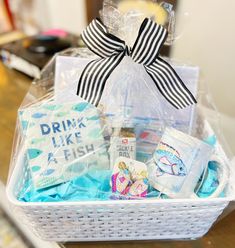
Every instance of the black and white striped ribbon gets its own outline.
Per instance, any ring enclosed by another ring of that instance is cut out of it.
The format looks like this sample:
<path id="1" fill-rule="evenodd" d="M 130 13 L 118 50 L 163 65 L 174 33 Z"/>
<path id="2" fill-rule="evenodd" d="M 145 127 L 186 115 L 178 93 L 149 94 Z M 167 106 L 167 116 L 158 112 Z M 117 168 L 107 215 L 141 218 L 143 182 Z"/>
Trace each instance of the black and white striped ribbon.
<path id="1" fill-rule="evenodd" d="M 78 84 L 77 95 L 97 106 L 100 100 L 107 80 L 113 71 L 125 56 L 130 56 L 135 62 L 143 65 L 146 71 L 150 76 L 158 89 L 168 102 L 178 109 L 183 108 L 196 102 L 195 98 L 187 88 L 175 71 L 168 63 L 159 57 L 159 50 L 165 41 L 167 35 L 167 31 L 163 26 L 159 25 L 150 19 L 146 18 L 141 25 L 137 38 L 131 50 L 126 45 L 124 41 L 109 33 L 104 24 L 98 19 L 93 20 L 86 29 L 82 32 L 82 39 L 89 49 L 101 58 L 99 58 L 88 63 L 81 75 Z"/>

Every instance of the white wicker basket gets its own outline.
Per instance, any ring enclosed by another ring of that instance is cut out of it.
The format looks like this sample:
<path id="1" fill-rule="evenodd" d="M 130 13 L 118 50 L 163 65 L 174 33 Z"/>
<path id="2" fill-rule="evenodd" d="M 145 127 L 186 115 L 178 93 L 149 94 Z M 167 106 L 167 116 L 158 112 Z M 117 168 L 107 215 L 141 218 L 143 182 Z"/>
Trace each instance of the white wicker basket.
<path id="1" fill-rule="evenodd" d="M 27 203 L 18 201 L 17 196 L 28 177 L 28 171 L 23 162 L 23 156 L 19 156 L 7 187 L 7 195 L 9 200 L 19 215 L 32 229 L 36 235 L 45 240 L 52 241 L 95 241 L 128 240 L 187 239 L 195 239 L 203 236 L 210 228 L 231 200 L 233 199 L 234 191 L 232 183 L 228 188 L 230 192 L 226 198 L 200 199 L 166 199 L 158 200 L 154 199 L 138 200 L 112 201 L 63 202 L 39 203 Z M 226 155 L 219 144 L 216 151 L 227 161 Z"/>

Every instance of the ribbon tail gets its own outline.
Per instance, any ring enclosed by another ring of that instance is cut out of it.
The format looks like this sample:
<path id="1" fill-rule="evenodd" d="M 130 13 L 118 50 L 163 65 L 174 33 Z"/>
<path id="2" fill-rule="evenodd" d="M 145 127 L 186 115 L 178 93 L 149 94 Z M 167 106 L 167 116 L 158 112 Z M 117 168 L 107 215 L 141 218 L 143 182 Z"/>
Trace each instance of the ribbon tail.
<path id="1" fill-rule="evenodd" d="M 145 66 L 145 68 L 147 72 L 154 82 L 161 94 L 165 97 L 167 101 L 177 109 L 181 109 L 193 104 L 195 104 L 197 101 L 178 75 L 174 69 L 167 62 L 160 58 L 158 58 L 149 66 Z"/>
<path id="2" fill-rule="evenodd" d="M 122 60 L 125 55 L 125 52 L 120 52 L 122 53 L 115 54 L 109 57 L 96 59 L 87 64 L 87 65 L 83 71 L 78 82 L 77 93 L 77 95 L 84 99 L 90 103 L 96 106 L 98 105 L 102 95 L 106 82 L 110 75 Z"/>

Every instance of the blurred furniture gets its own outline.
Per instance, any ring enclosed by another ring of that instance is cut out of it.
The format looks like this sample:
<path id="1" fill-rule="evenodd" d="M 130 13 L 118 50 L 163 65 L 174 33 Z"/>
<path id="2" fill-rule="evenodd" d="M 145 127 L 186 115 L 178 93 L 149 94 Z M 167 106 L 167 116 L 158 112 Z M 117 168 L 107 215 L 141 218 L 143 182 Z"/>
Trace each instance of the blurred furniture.
<path id="1" fill-rule="evenodd" d="M 11 13 L 10 12 L 9 5 L 7 0 L 0 0 L 0 33 L 7 32 L 13 29 L 13 25 Z"/>
<path id="2" fill-rule="evenodd" d="M 95 0 L 97 1 L 91 0 L 86 0 L 86 4 L 87 16 L 87 21 L 89 24 L 92 20 L 93 19 L 99 16 L 99 10 L 103 8 L 102 7 L 103 0 Z"/>

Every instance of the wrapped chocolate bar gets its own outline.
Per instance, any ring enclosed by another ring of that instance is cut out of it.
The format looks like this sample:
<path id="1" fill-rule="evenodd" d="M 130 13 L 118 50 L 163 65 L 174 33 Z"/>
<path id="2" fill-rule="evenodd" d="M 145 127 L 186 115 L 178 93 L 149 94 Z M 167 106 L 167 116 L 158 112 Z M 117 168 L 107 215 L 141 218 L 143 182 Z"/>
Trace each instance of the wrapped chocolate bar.
<path id="1" fill-rule="evenodd" d="M 19 109 L 7 192 L 10 201 L 24 213 L 41 237 L 51 240 L 48 233 L 53 233 L 56 241 L 97 240 L 122 239 L 123 230 L 130 229 L 130 237 L 136 238 L 137 233 L 141 238 L 147 236 L 141 232 L 143 223 L 151 222 L 149 229 L 154 237 L 156 228 L 161 218 L 167 233 L 177 231 L 180 226 L 170 228 L 172 218 L 176 215 L 182 225 L 189 222 L 188 216 L 193 215 L 200 222 L 205 220 L 198 213 L 201 205 L 205 211 L 211 208 L 213 202 L 207 203 L 212 197 L 215 210 L 213 217 L 227 204 L 234 191 L 232 182 L 233 174 L 217 122 L 216 111 L 208 112 L 207 97 L 198 90 L 199 71 L 198 67 L 176 62 L 160 55 L 163 46 L 172 44 L 174 37 L 174 11 L 170 4 L 153 1 L 139 1 L 133 9 L 130 1 L 105 0 L 101 16 L 90 23 L 81 35 L 86 48 L 72 48 L 57 54 L 43 70 L 40 79 L 33 84 L 22 105 Z M 127 226 L 124 217 L 128 218 L 136 225 Z M 192 230 L 184 230 L 182 237 L 186 237 Z M 169 219 L 164 218 L 169 214 L 173 213 Z M 185 218 L 183 213 L 189 211 Z M 51 231 L 51 225 L 56 231 Z"/>

